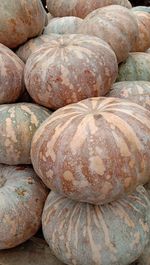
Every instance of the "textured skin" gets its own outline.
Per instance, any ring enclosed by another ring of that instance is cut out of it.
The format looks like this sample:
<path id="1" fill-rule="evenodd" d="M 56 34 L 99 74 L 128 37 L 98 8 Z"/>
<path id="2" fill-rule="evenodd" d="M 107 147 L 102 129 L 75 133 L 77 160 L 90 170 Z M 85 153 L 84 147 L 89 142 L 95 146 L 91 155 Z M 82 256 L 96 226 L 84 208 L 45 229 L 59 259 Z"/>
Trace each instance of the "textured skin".
<path id="1" fill-rule="evenodd" d="M 56 17 L 73 16 L 84 18 L 91 12 L 96 9 L 99 8 L 110 5 L 120 5 L 124 6 L 128 8 L 131 8 L 131 5 L 129 1 L 127 0 L 68 0 L 47 0 L 47 7 L 51 14 L 52 14 Z"/>
<path id="2" fill-rule="evenodd" d="M 149 180 L 150 176 L 150 112 L 137 104 L 124 100 L 113 98 L 91 98 L 62 108 L 53 113 L 50 118 L 44 122 L 34 135 L 31 148 L 31 157 L 34 168 L 45 184 L 52 190 L 76 200 L 97 204 L 103 204 L 119 198 L 125 194 L 134 191 L 136 186 Z"/>
<path id="3" fill-rule="evenodd" d="M 28 168 L 23 166 L 20 167 L 0 165 L 0 249 L 6 249 L 11 248 L 20 244 L 24 242 L 36 233 L 39 228 L 41 224 L 41 218 L 42 212 L 47 195 L 47 190 L 39 179 L 36 175 L 32 168 Z"/>
<path id="4" fill-rule="evenodd" d="M 20 58 L 21 59 L 25 62 L 26 62 L 29 56 L 34 52 L 40 48 L 43 44 L 48 43 L 52 40 L 54 39 L 54 40 L 60 37 L 58 36 L 60 35 L 55 34 L 51 34 L 51 36 L 46 35 L 42 35 L 35 38 L 29 40 L 24 44 L 19 47 L 16 52 L 16 53 Z"/>
<path id="5" fill-rule="evenodd" d="M 118 73 L 117 82 L 122 81 L 136 81 L 141 80 L 146 81 L 150 81 L 150 54 L 149 54 L 142 52 L 132 52 L 134 53 L 130 53 L 129 57 L 127 59 L 124 63 L 120 64 Z"/>
<path id="6" fill-rule="evenodd" d="M 115 53 L 117 57 L 119 63 L 123 61 L 127 58 L 129 53 L 131 50 L 138 36 L 138 26 L 136 18 L 133 12 L 132 12 L 124 7 L 117 5 L 111 5 L 113 6 L 109 6 L 101 8 L 100 8 L 92 12 L 85 18 L 83 22 L 79 28 L 78 33 L 93 35 L 99 37 L 107 42 L 111 46 Z"/>
<path id="7" fill-rule="evenodd" d="M 58 34 L 72 34 L 76 33 L 83 20 L 81 18 L 70 16 L 66 17 L 60 17 L 51 19 L 48 24 L 45 28 L 43 34 L 45 34 L 49 35 L 53 33 Z"/>
<path id="8" fill-rule="evenodd" d="M 40 0 L 6 0 L 4 1 L 0 1 L 0 43 L 4 44 L 10 48 L 14 48 L 23 43 L 27 41 L 28 38 L 31 38 L 41 34 L 45 24 L 47 16 L 45 11 Z"/>
<path id="9" fill-rule="evenodd" d="M 45 239 L 56 256 L 65 263 L 69 265 L 127 265 L 134 261 L 141 254 L 149 239 L 150 219 L 150 203 L 144 188 L 139 186 L 136 192 L 129 196 L 121 200 L 102 206 L 96 206 L 84 203 L 78 203 L 56 194 L 52 192 L 48 197 L 45 204 L 42 219 L 42 225 Z"/>
<path id="10" fill-rule="evenodd" d="M 114 97 L 126 99 L 136 103 L 144 107 L 149 110 L 150 110 L 150 82 L 144 81 L 121 81 L 123 82 L 118 82 L 114 83 L 111 90 L 107 95 L 107 96 L 112 97 Z"/>
<path id="11" fill-rule="evenodd" d="M 45 119 L 49 117 L 50 112 L 44 108 L 35 104 L 25 103 L 15 103 L 17 104 L 12 104 L 0 105 L 0 163 L 12 165 L 23 164 L 30 164 L 31 162 L 30 157 L 30 153 L 31 141 L 34 134 L 37 129 Z"/>
<path id="12" fill-rule="evenodd" d="M 1 44 L 0 45 L 0 93 L 0 104 L 7 103 L 15 102 L 20 96 L 23 93 L 24 89 L 23 73 L 24 67 L 24 63 L 9 49 L 5 46 Z"/>
<path id="13" fill-rule="evenodd" d="M 62 107 L 68 104 L 76 102 L 89 97 L 94 97 L 104 95 L 109 91 L 117 76 L 118 68 L 116 57 L 109 45 L 102 40 L 95 37 L 77 34 L 71 34 L 69 35 L 61 35 L 57 40 L 53 40 L 48 44 L 43 45 L 40 49 L 32 54 L 28 60 L 25 69 L 25 81 L 26 87 L 30 95 L 38 104 L 54 109 Z"/>

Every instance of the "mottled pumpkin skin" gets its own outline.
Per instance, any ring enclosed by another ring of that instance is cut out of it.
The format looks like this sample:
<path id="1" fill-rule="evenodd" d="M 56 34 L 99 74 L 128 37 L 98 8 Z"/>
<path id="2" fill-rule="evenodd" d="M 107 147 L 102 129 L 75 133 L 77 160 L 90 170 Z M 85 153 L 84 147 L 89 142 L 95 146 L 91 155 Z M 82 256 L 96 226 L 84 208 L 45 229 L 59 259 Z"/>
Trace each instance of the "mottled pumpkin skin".
<path id="1" fill-rule="evenodd" d="M 126 8 L 118 5 L 113 5 L 101 8 L 100 8 L 92 12 L 85 18 L 83 22 L 79 28 L 78 33 L 86 34 L 95 36 L 99 37 L 104 40 L 111 46 L 117 57 L 119 63 L 125 60 L 128 56 L 128 55 L 132 48 L 138 36 L 138 26 L 136 18 L 133 12 Z"/>
<path id="2" fill-rule="evenodd" d="M 57 109 L 71 103 L 77 102 L 86 98 L 104 95 L 109 91 L 117 76 L 118 68 L 116 57 L 109 45 L 102 40 L 95 37 L 77 34 L 71 34 L 69 35 L 61 35 L 57 40 L 53 40 L 48 44 L 43 45 L 40 49 L 32 54 L 28 59 L 25 69 L 25 82 L 27 90 L 36 103 L 52 109 Z"/>
<path id="3" fill-rule="evenodd" d="M 118 73 L 117 82 L 122 81 L 136 81 L 141 80 L 146 81 L 150 81 L 150 54 L 142 52 L 132 52 L 124 63 L 120 64 Z"/>
<path id="4" fill-rule="evenodd" d="M 4 44 L 10 48 L 14 48 L 23 43 L 29 38 L 31 38 L 41 34 L 45 24 L 47 16 L 42 4 L 40 0 L 6 0 L 4 1 L 0 1 L 0 15 L 1 13 L 0 20 L 0 43 Z"/>
<path id="5" fill-rule="evenodd" d="M 91 98 L 75 104 L 71 104 L 53 113 L 50 118 L 43 123 L 34 135 L 31 148 L 31 157 L 34 168 L 37 173 L 43 181 L 51 190 L 56 191 L 63 195 L 75 200 L 97 204 L 104 204 L 119 198 L 125 194 L 134 191 L 136 186 L 149 180 L 150 176 L 150 112 L 136 104 L 122 99 L 110 98 Z"/>
<path id="6" fill-rule="evenodd" d="M 0 67 L 0 104 L 7 103 L 15 102 L 20 96 L 23 93 L 24 89 L 23 73 L 24 69 L 24 63 L 9 49 L 5 46 L 1 44 L 0 45 L 0 56 L 1 60 Z"/>
<path id="7" fill-rule="evenodd" d="M 27 240 L 35 234 L 39 228 L 41 224 L 41 218 L 42 212 L 47 195 L 47 190 L 43 184 L 36 175 L 32 168 L 25 167 L 21 166 L 22 167 L 0 165 L 0 249 L 6 249 L 14 247 L 22 243 Z"/>
<path id="8" fill-rule="evenodd" d="M 60 37 L 58 36 L 60 35 L 55 34 L 51 34 L 51 36 L 46 35 L 42 35 L 35 38 L 29 40 L 24 44 L 19 47 L 16 52 L 16 53 L 20 59 L 21 59 L 26 63 L 27 60 L 30 55 L 41 47 L 43 44 L 48 43 L 52 40 L 54 39 L 54 40 Z"/>
<path id="9" fill-rule="evenodd" d="M 45 34 L 49 35 L 53 33 L 58 34 L 72 34 L 76 33 L 83 20 L 81 18 L 70 16 L 66 17 L 60 17 L 51 19 L 48 24 L 45 28 L 43 34 Z"/>
<path id="10" fill-rule="evenodd" d="M 134 261 L 141 254 L 149 239 L 150 221 L 150 203 L 146 192 L 144 188 L 139 186 L 136 192 L 121 200 L 102 206 L 96 206 L 84 203 L 78 203 L 61 196 L 53 192 L 50 193 L 46 201 L 42 217 L 42 225 L 45 239 L 56 256 L 64 263 L 70 265 L 118 265 L 127 265 Z"/>
<path id="11" fill-rule="evenodd" d="M 144 107 L 149 110 L 150 110 L 150 82 L 144 81 L 121 81 L 123 82 L 118 82 L 114 83 L 111 90 L 107 95 L 107 96 L 111 97 L 115 97 L 129 100 L 130 101 L 134 102 Z"/>
<path id="12" fill-rule="evenodd" d="M 53 16 L 58 17 L 70 16 L 74 16 L 82 18 L 85 18 L 89 13 L 98 8 L 101 8 L 105 6 L 112 5 L 120 5 L 130 8 L 132 7 L 129 1 L 127 0 L 95 0 L 97 1 L 89 0 L 47 0 L 47 7 L 49 11 Z"/>
<path id="13" fill-rule="evenodd" d="M 44 108 L 35 104 L 27 103 L 15 103 L 17 104 L 12 104 L 0 105 L 0 163 L 11 165 L 26 164 L 31 164 L 30 153 L 31 141 L 34 134 L 37 129 L 45 119 L 49 117 L 50 112 Z"/>

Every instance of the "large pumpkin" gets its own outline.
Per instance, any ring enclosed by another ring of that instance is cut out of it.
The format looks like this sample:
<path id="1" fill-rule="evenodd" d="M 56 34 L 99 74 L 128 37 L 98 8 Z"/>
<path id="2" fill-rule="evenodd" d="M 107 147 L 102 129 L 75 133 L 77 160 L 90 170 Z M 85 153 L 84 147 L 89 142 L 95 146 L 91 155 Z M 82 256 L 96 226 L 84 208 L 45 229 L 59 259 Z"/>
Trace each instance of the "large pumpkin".
<path id="1" fill-rule="evenodd" d="M 83 22 L 79 28 L 78 33 L 93 35 L 99 37 L 107 42 L 111 46 L 115 53 L 117 57 L 119 63 L 125 60 L 128 56 L 128 55 L 132 48 L 138 36 L 138 26 L 136 18 L 133 12 L 126 8 L 118 5 L 113 5 L 101 8 L 100 8 L 92 12 L 85 18 Z"/>
<path id="2" fill-rule="evenodd" d="M 134 102 L 150 110 L 150 82 L 144 81 L 121 81 L 123 82 L 118 82 L 114 83 L 111 90 L 108 94 L 109 97 L 115 97 L 122 98 L 133 101 Z"/>
<path id="3" fill-rule="evenodd" d="M 102 40 L 96 37 L 77 34 L 71 34 L 69 35 L 63 35 L 40 48 L 29 57 L 25 69 L 25 82 L 27 90 L 36 103 L 54 109 L 59 108 L 71 103 L 77 102 L 83 99 L 96 96 L 105 95 L 110 89 L 117 76 L 118 68 L 116 57 L 109 45 Z"/>
<path id="4" fill-rule="evenodd" d="M 136 186 L 149 180 L 150 176 L 150 112 L 137 104 L 123 100 L 114 98 L 91 98 L 75 104 L 71 104 L 54 112 L 50 118 L 45 121 L 36 132 L 33 138 L 31 150 L 31 157 L 34 168 L 45 184 L 52 190 L 76 200 L 97 204 L 103 204 L 119 198 L 125 194 L 133 191 Z"/>
<path id="5" fill-rule="evenodd" d="M 139 186 L 136 192 L 129 196 L 121 200 L 102 206 L 96 206 L 84 203 L 78 203 L 61 196 L 52 192 L 49 195 L 46 201 L 42 218 L 42 225 L 45 239 L 56 256 L 66 264 L 71 265 L 79 264 L 80 265 L 115 265 L 127 265 L 134 261 L 141 254 L 149 239 L 150 227 L 150 202 L 144 187 Z"/>
<path id="6" fill-rule="evenodd" d="M 30 151 L 31 141 L 34 134 L 37 129 L 45 119 L 49 117 L 50 113 L 49 111 L 41 107 L 34 104 L 26 103 L 15 103 L 17 104 L 12 104 L 0 105 L 0 163 L 12 165 L 23 164 L 31 164 L 30 155 Z"/>
<path id="7" fill-rule="evenodd" d="M 22 243 L 28 239 L 36 233 L 40 226 L 41 222 L 41 218 L 42 212 L 47 195 L 47 190 L 31 168 L 23 167 L 24 166 L 19 167 L 11 166 L 0 165 L 0 249 L 6 249 L 11 248 Z"/>
<path id="8" fill-rule="evenodd" d="M 46 13 L 42 5 L 41 0 L 6 0 L 4 1 L 0 1 L 0 43 L 4 44 L 10 48 L 14 48 L 23 43 L 29 38 L 35 37 L 41 33 L 44 27 L 47 18 Z"/>
<path id="9" fill-rule="evenodd" d="M 132 52 L 134 53 L 130 53 L 130 54 L 126 61 L 121 64 L 120 63 L 119 69 L 118 76 L 116 81 L 136 81 L 141 80 L 146 81 L 150 81 L 150 54 L 142 52 Z"/>
<path id="10" fill-rule="evenodd" d="M 47 7 L 51 14 L 52 14 L 56 17 L 73 16 L 84 18 L 85 17 L 91 12 L 96 9 L 99 8 L 110 5 L 120 5 L 124 6 L 128 8 L 131 8 L 131 5 L 129 1 L 127 0 L 95 0 L 97 1 L 89 0 L 47 0 Z"/>

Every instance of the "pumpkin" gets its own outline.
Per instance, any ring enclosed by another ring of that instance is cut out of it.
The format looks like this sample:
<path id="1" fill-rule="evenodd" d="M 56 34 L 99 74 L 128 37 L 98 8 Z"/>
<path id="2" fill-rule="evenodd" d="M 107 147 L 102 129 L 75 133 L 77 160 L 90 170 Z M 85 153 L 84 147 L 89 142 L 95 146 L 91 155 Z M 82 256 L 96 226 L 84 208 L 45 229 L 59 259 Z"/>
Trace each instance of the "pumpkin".
<path id="1" fill-rule="evenodd" d="M 99 8 L 110 5 L 120 5 L 130 8 L 132 7 L 129 1 L 127 0 L 95 0 L 97 1 L 89 0 L 69 0 L 71 1 L 65 0 L 47 0 L 47 7 L 49 11 L 53 16 L 57 17 L 74 16 L 82 18 L 85 18 L 89 13 L 98 8 Z"/>
<path id="2" fill-rule="evenodd" d="M 34 134 L 37 129 L 45 119 L 49 117 L 50 113 L 49 111 L 35 104 L 27 103 L 17 103 L 11 104 L 0 105 L 0 163 L 11 165 L 24 164 L 31 164 L 30 153 L 31 141 Z"/>
<path id="3" fill-rule="evenodd" d="M 144 250 L 142 254 L 138 260 L 137 261 L 136 265 L 150 265 L 150 243 L 149 243 Z"/>
<path id="4" fill-rule="evenodd" d="M 121 81 L 123 82 L 118 82 L 114 83 L 111 90 L 108 94 L 109 97 L 115 97 L 122 98 L 133 101 L 134 102 L 150 110 L 150 82 L 144 81 Z"/>
<path id="5" fill-rule="evenodd" d="M 47 15 L 40 0 L 19 0 L 21 1 L 15 0 L 6 0 L 4 1 L 0 1 L 0 43 L 4 44 L 10 48 L 14 48 L 23 43 L 27 41 L 28 38 L 31 38 L 41 34 L 45 24 Z"/>
<path id="6" fill-rule="evenodd" d="M 142 11 L 143 12 L 150 13 L 150 7 L 146 6 L 137 6 L 135 7 L 134 8 L 133 6 L 132 11 Z"/>
<path id="7" fill-rule="evenodd" d="M 36 103 L 52 109 L 58 109 L 68 104 L 76 102 L 89 97 L 94 97 L 104 95 L 109 91 L 117 76 L 118 68 L 116 57 L 109 45 L 102 40 L 96 37 L 77 34 L 72 34 L 68 35 L 63 35 L 47 44 L 44 45 L 29 57 L 25 69 L 25 75 L 24 73 L 26 87 L 30 95 Z"/>
<path id="8" fill-rule="evenodd" d="M 16 246 L 24 242 L 34 235 L 40 227 L 41 223 L 41 218 L 42 212 L 47 195 L 47 190 L 42 183 L 38 178 L 32 168 L 21 166 L 10 166 L 0 165 L 0 228 L 0 249 L 8 249 Z"/>
<path id="9" fill-rule="evenodd" d="M 32 163 L 36 172 L 43 181 L 51 190 L 56 191 L 63 195 L 75 200 L 97 204 L 104 204 L 119 198 L 127 193 L 131 193 L 135 189 L 137 185 L 145 183 L 150 179 L 150 112 L 144 108 L 134 103 L 122 99 L 110 98 L 92 98 L 81 101 L 75 104 L 71 104 L 53 113 L 40 127 L 36 132 L 33 138 L 31 148 L 31 155 Z"/>
<path id="10" fill-rule="evenodd" d="M 26 62 L 28 58 L 33 52 L 37 50 L 42 46 L 44 45 L 42 44 L 48 43 L 52 40 L 54 39 L 54 40 L 58 38 L 60 36 L 56 34 L 51 34 L 51 36 L 46 35 L 42 35 L 35 38 L 33 38 L 29 40 L 24 44 L 19 47 L 16 51 L 16 53 L 18 56 L 19 57 L 26 63 Z"/>
<path id="11" fill-rule="evenodd" d="M 47 13 L 47 18 L 48 22 L 54 17 L 49 13 Z"/>
<path id="12" fill-rule="evenodd" d="M 136 81 L 141 80 L 146 81 L 150 81 L 150 54 L 142 52 L 132 52 L 134 53 L 130 53 L 130 54 L 126 61 L 121 64 L 120 64 L 118 73 L 117 82 L 122 81 Z"/>
<path id="13" fill-rule="evenodd" d="M 124 199 L 102 206 L 98 205 L 96 206 L 85 203 L 79 203 L 59 195 L 53 192 L 50 193 L 45 204 L 42 217 L 42 225 L 45 239 L 56 256 L 65 264 L 72 265 L 78 264 L 79 265 L 112 265 L 116 264 L 127 265 L 134 261 L 141 254 L 149 239 L 150 221 L 150 202 L 144 187 L 139 186 L 135 193 L 124 198 Z"/>
<path id="14" fill-rule="evenodd" d="M 111 46 L 117 57 L 119 63 L 125 60 L 128 56 L 138 36 L 138 27 L 137 20 L 133 12 L 126 8 L 118 5 L 113 5 L 101 8 L 100 8 L 92 12 L 84 19 L 82 24 L 81 25 L 78 30 L 78 33 L 93 35 L 99 37 L 104 40 Z"/>
<path id="15" fill-rule="evenodd" d="M 77 32 L 78 28 L 81 24 L 83 20 L 81 18 L 70 16 L 66 17 L 60 17 L 51 19 L 48 24 L 45 28 L 44 32 L 42 33 L 45 34 L 50 35 L 51 33 L 60 34 L 72 34 Z"/>
<path id="16" fill-rule="evenodd" d="M 145 52 L 150 53 L 150 48 Z"/>

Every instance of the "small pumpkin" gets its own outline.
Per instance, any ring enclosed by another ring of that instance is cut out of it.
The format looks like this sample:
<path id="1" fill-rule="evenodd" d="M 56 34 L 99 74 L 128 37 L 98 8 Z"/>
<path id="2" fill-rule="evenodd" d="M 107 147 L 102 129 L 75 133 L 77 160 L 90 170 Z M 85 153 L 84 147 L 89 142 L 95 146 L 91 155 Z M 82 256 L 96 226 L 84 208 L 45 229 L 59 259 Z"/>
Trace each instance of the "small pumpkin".
<path id="1" fill-rule="evenodd" d="M 31 164 L 30 153 L 31 141 L 34 134 L 37 129 L 45 119 L 49 117 L 50 112 L 44 108 L 35 104 L 29 103 L 16 103 L 14 104 L 10 104 L 0 105 L 0 163 L 11 165 L 26 164 Z"/>
<path id="2" fill-rule="evenodd" d="M 107 96 L 112 97 L 124 98 L 125 99 L 130 100 L 150 110 L 150 82 L 144 81 L 121 81 L 123 82 L 118 82 L 114 83 L 111 90 L 107 95 Z"/>
<path id="3" fill-rule="evenodd" d="M 7 249 L 12 248 L 24 242 L 30 238 L 36 233 L 39 228 L 41 224 L 41 217 L 44 205 L 47 195 L 47 190 L 39 179 L 36 175 L 32 168 L 21 166 L 22 167 L 0 165 L 0 249 Z"/>
<path id="4" fill-rule="evenodd" d="M 65 34 L 56 39 L 49 42 L 35 52 L 29 57 L 25 67 L 25 75 L 24 73 L 26 87 L 30 95 L 36 103 L 52 109 L 58 109 L 68 104 L 76 102 L 89 97 L 104 95 L 109 91 L 113 83 L 116 79 L 118 71 L 118 67 L 116 57 L 108 44 L 99 38 L 86 35 L 72 34 L 67 35 Z"/>
<path id="5" fill-rule="evenodd" d="M 93 264 L 100 265 L 112 265 L 116 264 L 127 265 L 136 260 L 141 254 L 149 239 L 150 223 L 150 202 L 148 198 L 147 193 L 143 187 L 139 186 L 135 193 L 121 200 L 102 206 L 98 205 L 96 206 L 85 203 L 78 203 L 55 193 L 51 192 L 48 197 L 45 204 L 42 217 L 42 225 L 45 238 L 54 254 L 64 263 L 70 265 L 78 264 L 79 265 L 89 265 Z"/>
<path id="6" fill-rule="evenodd" d="M 71 104 L 54 112 L 40 127 L 36 132 L 33 138 L 31 148 L 31 155 L 32 163 L 36 172 L 42 180 L 50 189 L 70 198 L 76 200 L 96 204 L 104 204 L 112 201 L 134 191 L 137 185 L 146 183 L 150 178 L 150 112 L 144 108 L 134 103 L 122 99 L 112 98 L 92 98 L 81 101 L 75 104 Z"/>

